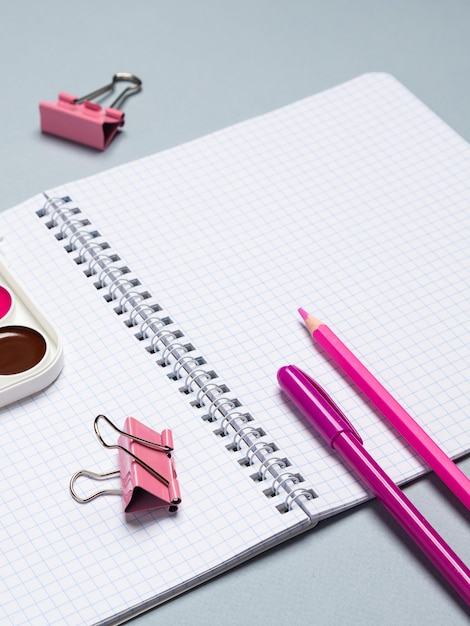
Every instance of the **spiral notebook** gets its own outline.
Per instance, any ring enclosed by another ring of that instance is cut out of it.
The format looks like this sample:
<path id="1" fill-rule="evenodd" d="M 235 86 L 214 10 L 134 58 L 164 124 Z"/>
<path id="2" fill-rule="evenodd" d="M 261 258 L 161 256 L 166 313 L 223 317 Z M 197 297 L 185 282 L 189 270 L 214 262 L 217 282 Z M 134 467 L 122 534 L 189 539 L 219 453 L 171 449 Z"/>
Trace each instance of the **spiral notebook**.
<path id="1" fill-rule="evenodd" d="M 470 147 L 398 82 L 387 74 L 367 74 L 317 95 L 170 150 L 49 190 L 0 215 L 4 259 L 63 336 L 64 370 L 47 389 L 0 410 L 2 500 L 0 618 L 1 624 L 110 624 L 122 622 L 315 525 L 320 520 L 368 499 L 369 495 L 280 394 L 275 377 L 278 367 L 292 362 L 314 374 L 356 424 L 370 452 L 400 484 L 428 470 L 309 338 L 296 311 L 302 305 L 326 320 L 454 459 L 470 451 L 470 417 L 461 382 L 468 379 L 470 343 L 461 339 L 468 327 L 468 247 L 470 219 Z M 158 431 L 171 427 L 182 501 L 176 515 L 161 510 L 125 516 L 119 497 L 102 497 L 81 506 L 68 493 L 70 475 L 82 468 L 104 472 L 115 469 L 118 455 L 99 446 L 93 432 L 93 419 L 103 413 L 120 426 L 129 415 Z"/>

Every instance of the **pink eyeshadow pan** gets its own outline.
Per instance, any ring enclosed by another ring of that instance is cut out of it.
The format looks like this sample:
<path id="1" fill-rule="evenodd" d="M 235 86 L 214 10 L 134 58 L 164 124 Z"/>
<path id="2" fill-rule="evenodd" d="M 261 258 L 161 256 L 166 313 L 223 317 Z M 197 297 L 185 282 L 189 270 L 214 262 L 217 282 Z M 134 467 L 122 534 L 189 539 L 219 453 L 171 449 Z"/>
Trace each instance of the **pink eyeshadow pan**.
<path id="1" fill-rule="evenodd" d="M 12 304 L 12 297 L 9 291 L 4 287 L 0 285 L 0 321 L 10 311 Z"/>

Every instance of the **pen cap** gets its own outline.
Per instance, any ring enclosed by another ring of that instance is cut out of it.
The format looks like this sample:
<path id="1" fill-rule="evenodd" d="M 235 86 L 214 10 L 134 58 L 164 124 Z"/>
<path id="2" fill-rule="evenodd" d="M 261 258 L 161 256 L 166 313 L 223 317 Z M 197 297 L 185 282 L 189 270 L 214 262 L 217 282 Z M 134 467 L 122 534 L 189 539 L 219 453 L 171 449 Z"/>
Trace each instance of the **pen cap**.
<path id="1" fill-rule="evenodd" d="M 318 432 L 333 449 L 336 437 L 343 432 L 347 432 L 352 435 L 362 444 L 362 439 L 342 411 L 318 383 L 304 372 L 295 366 L 289 365 L 280 368 L 277 375 L 280 387 L 293 403 L 312 424 Z"/>

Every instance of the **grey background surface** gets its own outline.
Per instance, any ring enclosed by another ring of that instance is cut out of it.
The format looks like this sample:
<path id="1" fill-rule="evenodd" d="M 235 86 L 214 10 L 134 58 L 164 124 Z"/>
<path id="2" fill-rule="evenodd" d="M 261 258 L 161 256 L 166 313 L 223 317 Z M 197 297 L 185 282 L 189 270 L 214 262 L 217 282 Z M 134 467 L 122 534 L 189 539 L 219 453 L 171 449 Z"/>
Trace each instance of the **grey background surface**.
<path id="1" fill-rule="evenodd" d="M 0 15 L 1 120 L 0 143 L 0 211 L 40 191 L 161 150 L 305 97 L 367 71 L 385 71 L 393 74 L 466 139 L 470 141 L 470 2 L 463 0 L 351 0 L 307 1 L 229 0 L 132 0 L 66 2 L 49 0 L 36 3 L 21 0 L 2 3 Z M 135 626 L 168 625 L 337 625 L 461 625 L 470 623 L 470 612 L 375 501 L 322 523 L 314 530 L 134 620 Z M 132 71 L 144 80 L 143 92 L 125 102 L 126 128 L 104 154 L 39 133 L 38 101 L 55 99 L 60 90 L 81 96 L 108 82 L 116 71 Z M 470 564 L 470 515 L 434 476 L 429 476 L 406 488 L 407 494 L 462 557 Z M 470 458 L 460 464 L 470 476 Z"/>

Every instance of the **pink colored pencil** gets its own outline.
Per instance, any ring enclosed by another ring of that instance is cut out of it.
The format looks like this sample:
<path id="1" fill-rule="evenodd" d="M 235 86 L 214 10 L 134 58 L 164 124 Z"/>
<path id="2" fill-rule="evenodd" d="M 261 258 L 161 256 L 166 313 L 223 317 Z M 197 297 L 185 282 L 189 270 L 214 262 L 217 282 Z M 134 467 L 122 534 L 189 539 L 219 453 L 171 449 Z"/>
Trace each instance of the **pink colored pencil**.
<path id="1" fill-rule="evenodd" d="M 333 360 L 406 440 L 419 455 L 434 471 L 458 498 L 470 509 L 470 480 L 399 403 L 333 332 L 329 327 L 302 309 L 298 310 L 313 338 Z"/>

